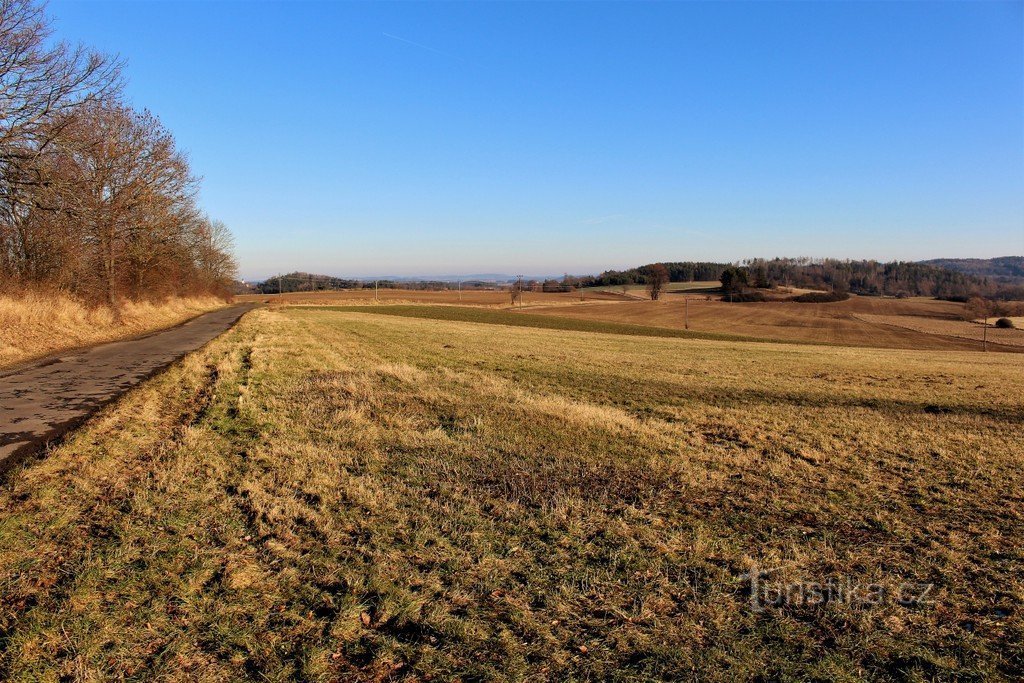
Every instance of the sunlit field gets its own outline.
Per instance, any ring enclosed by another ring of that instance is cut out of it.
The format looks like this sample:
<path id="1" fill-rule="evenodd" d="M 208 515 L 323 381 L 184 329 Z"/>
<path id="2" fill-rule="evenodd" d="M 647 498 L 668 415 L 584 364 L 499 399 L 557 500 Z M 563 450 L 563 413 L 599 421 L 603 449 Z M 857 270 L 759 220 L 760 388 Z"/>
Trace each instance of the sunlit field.
<path id="1" fill-rule="evenodd" d="M 307 307 L 272 307 L 249 313 L 235 329 L 113 405 L 64 445 L 11 475 L 0 492 L 0 679 L 337 680 L 1011 680 L 1024 674 L 1022 602 L 1024 355 L 865 349 L 537 328 Z M 828 601 L 789 588 L 828 585 L 851 587 Z"/>

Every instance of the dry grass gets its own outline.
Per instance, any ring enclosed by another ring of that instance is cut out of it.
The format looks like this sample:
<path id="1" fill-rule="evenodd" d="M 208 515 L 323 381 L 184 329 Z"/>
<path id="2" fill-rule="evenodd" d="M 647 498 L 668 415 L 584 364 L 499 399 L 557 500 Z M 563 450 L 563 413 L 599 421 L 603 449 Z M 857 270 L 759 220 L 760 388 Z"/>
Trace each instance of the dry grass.
<path id="1" fill-rule="evenodd" d="M 594 334 L 298 308 L 256 310 L 225 336 L 129 396 L 45 459 L 15 473 L 0 494 L 0 679 L 327 680 L 1011 680 L 1024 674 L 1022 443 L 1024 356 L 873 350 Z M 934 584 L 926 603 L 750 606 L 748 573 L 755 568 L 779 568 L 776 579 Z"/>
<path id="2" fill-rule="evenodd" d="M 41 356 L 80 346 L 126 338 L 175 325 L 199 314 L 225 305 L 223 301 L 212 297 L 200 298 L 180 298 L 159 302 L 127 302 L 117 313 L 108 307 L 89 307 L 74 299 L 62 295 L 33 293 L 16 297 L 0 295 L 0 369 Z"/>

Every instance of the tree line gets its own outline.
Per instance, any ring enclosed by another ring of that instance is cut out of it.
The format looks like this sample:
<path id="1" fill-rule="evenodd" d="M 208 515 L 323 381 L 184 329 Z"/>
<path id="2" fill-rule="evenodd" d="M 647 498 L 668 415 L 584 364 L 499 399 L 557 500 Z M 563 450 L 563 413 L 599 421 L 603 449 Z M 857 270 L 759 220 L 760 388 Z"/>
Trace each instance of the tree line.
<path id="1" fill-rule="evenodd" d="M 921 263 L 914 262 L 796 258 L 775 258 L 771 259 L 750 259 L 738 264 L 703 262 L 668 262 L 641 266 L 626 270 L 609 270 L 595 276 L 582 276 L 567 278 L 574 286 L 617 286 L 634 284 L 647 286 L 664 275 L 658 269 L 665 268 L 670 282 L 720 281 L 725 273 L 730 282 L 742 283 L 743 287 L 764 289 L 778 286 L 815 289 L 872 296 L 927 296 L 964 302 L 971 297 L 985 297 L 999 299 L 1024 299 L 1024 287 Z"/>
<path id="2" fill-rule="evenodd" d="M 381 289 L 396 289 L 430 291 L 436 291 L 449 289 L 476 290 L 492 290 L 496 288 L 496 284 L 477 280 L 467 280 L 460 283 L 456 282 L 431 280 L 399 281 L 388 279 L 353 279 L 297 271 L 273 276 L 251 285 L 251 290 L 263 294 L 271 294 L 333 290 L 372 289 L 376 286 Z"/>
<path id="3" fill-rule="evenodd" d="M 198 180 L 170 132 L 148 111 L 134 109 L 122 100 L 122 63 L 115 58 L 84 47 L 51 42 L 52 26 L 43 6 L 27 0 L 0 0 L 0 289 L 10 292 L 34 288 L 55 288 L 92 302 L 116 305 L 123 300 L 197 294 L 228 294 L 235 272 L 231 236 L 225 225 L 206 216 L 197 205 Z"/>

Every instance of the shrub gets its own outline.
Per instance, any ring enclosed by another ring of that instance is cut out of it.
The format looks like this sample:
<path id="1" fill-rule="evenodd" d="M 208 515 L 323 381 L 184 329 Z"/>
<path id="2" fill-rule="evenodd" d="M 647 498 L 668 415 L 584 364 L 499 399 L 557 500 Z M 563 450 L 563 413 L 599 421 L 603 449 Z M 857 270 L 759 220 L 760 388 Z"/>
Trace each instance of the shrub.
<path id="1" fill-rule="evenodd" d="M 789 300 L 800 303 L 829 303 L 847 300 L 849 297 L 849 293 L 836 291 L 838 292 L 810 292 L 794 297 Z"/>
<path id="2" fill-rule="evenodd" d="M 771 300 L 763 292 L 757 291 L 740 291 L 725 296 L 722 300 L 741 303 L 745 302 L 763 302 Z"/>
<path id="3" fill-rule="evenodd" d="M 1000 328 L 1006 329 L 1010 329 L 1014 328 L 1013 321 L 1008 318 L 999 318 L 995 323 L 995 327 Z"/>

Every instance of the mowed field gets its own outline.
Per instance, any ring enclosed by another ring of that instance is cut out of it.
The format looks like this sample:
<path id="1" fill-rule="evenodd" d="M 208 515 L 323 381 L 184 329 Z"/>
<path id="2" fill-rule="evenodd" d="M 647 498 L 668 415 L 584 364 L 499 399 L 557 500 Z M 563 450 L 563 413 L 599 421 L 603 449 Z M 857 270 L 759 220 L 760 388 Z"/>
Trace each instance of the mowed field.
<path id="1" fill-rule="evenodd" d="M 982 350 L 982 326 L 962 320 L 963 304 L 922 298 L 903 300 L 853 296 L 847 301 L 825 304 L 804 304 L 788 302 L 730 303 L 702 296 L 689 296 L 689 330 L 784 340 L 844 345 L 902 349 Z M 531 313 L 684 329 L 686 318 L 684 295 L 667 294 L 663 300 L 613 303 L 595 303 L 555 309 L 535 308 Z M 1024 344 L 1024 329 L 998 330 L 989 328 L 990 348 L 1017 352 Z"/>
<path id="2" fill-rule="evenodd" d="M 252 311 L 235 329 L 115 404 L 51 454 L 14 472 L 0 490 L 0 669 L 2 680 L 712 680 L 1015 680 L 1024 674 L 1024 505 L 1023 442 L 1024 355 L 864 349 L 580 332 L 299 307 Z M 872 589 L 845 600 L 765 599 L 764 586 L 829 584 Z"/>

